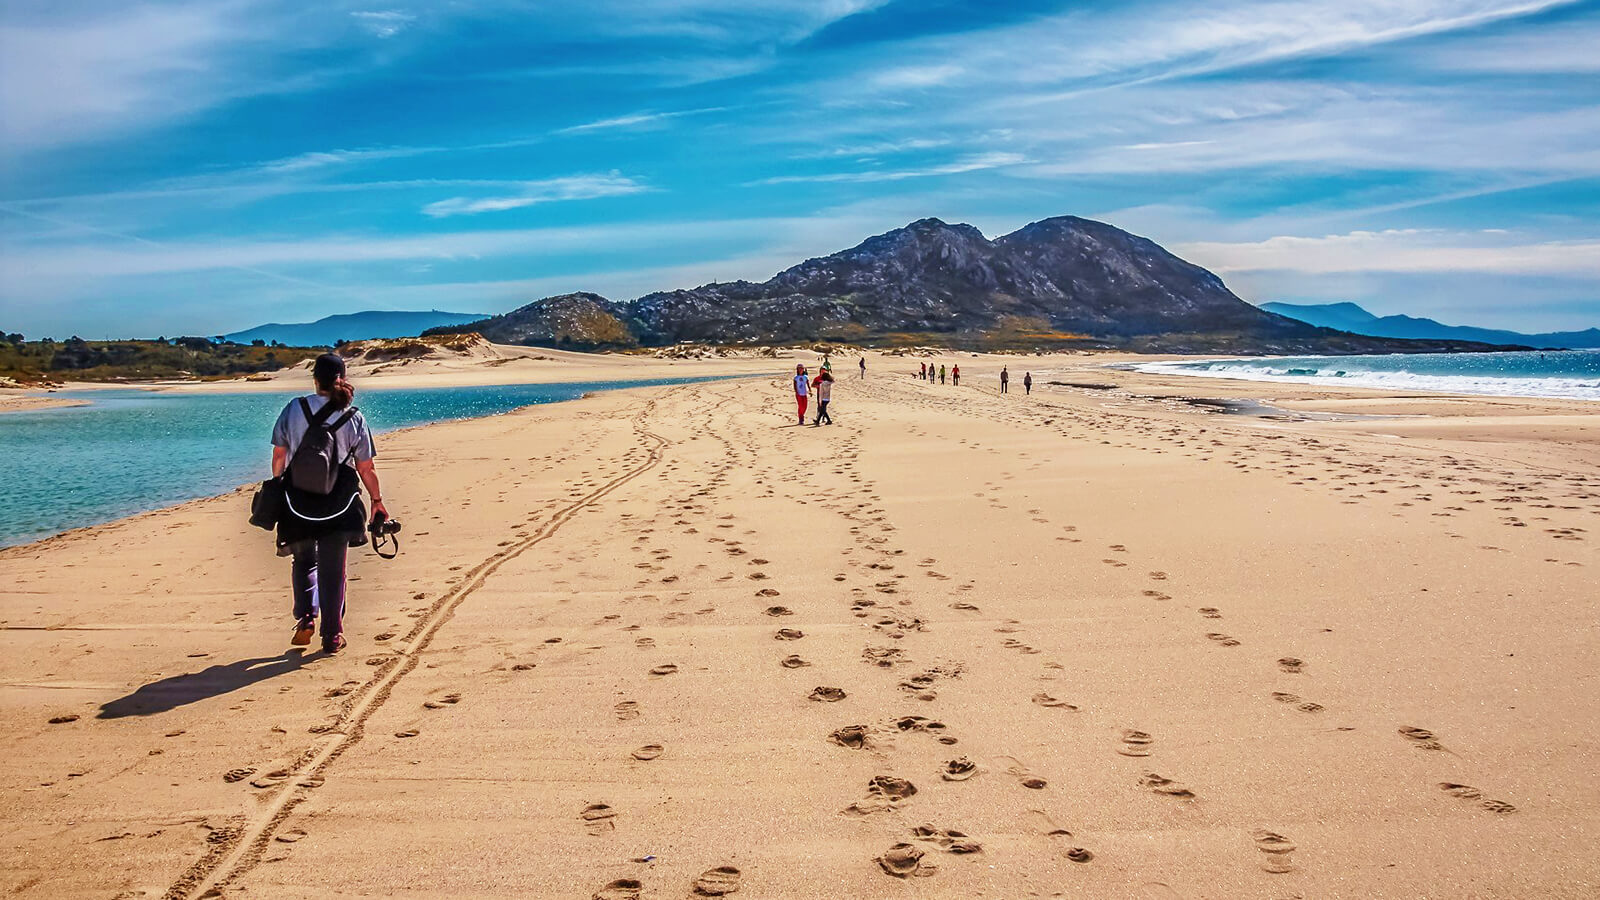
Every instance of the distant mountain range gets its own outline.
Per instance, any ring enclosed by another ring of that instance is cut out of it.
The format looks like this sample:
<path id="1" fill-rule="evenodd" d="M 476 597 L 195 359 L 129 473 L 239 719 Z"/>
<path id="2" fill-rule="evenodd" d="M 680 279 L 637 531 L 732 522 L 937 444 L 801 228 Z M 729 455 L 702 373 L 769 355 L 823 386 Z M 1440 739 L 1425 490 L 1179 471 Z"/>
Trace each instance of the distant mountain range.
<path id="1" fill-rule="evenodd" d="M 1565 348 L 1600 348 L 1600 327 L 1574 332 L 1528 333 L 1464 326 L 1445 325 L 1435 320 L 1404 315 L 1377 316 L 1355 303 L 1303 304 L 1270 302 L 1259 305 L 1262 309 L 1311 324 L 1369 336 L 1475 341 L 1499 344 L 1518 344 L 1542 349 Z"/>
<path id="2" fill-rule="evenodd" d="M 500 316 L 433 329 L 447 334 L 476 330 L 495 342 L 586 349 L 616 349 L 690 342 L 714 344 L 771 344 L 822 341 L 901 345 L 922 343 L 985 349 L 1029 349 L 1051 347 L 1119 347 L 1139 350 L 1247 352 L 1394 352 L 1485 348 L 1457 341 L 1398 341 L 1329 330 L 1259 309 L 1233 295 L 1215 274 L 1178 258 L 1151 241 L 1100 222 L 1065 215 L 1039 221 L 992 241 L 972 226 L 928 218 L 870 238 L 847 250 L 801 263 L 762 283 L 739 281 L 650 294 L 624 304 L 587 292 L 544 298 Z"/>
<path id="3" fill-rule="evenodd" d="M 329 316 L 310 323 L 281 324 L 273 323 L 222 336 L 227 340 L 246 344 L 261 339 L 269 344 L 275 341 L 288 346 L 330 346 L 339 341 L 420 336 L 426 329 L 482 320 L 484 315 L 435 311 L 370 311 Z"/>

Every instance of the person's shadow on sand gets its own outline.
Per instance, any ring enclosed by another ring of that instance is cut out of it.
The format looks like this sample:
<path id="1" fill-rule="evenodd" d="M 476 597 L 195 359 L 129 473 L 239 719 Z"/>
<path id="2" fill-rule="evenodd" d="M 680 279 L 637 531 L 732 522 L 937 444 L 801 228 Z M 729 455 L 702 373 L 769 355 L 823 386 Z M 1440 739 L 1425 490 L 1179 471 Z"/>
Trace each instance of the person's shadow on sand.
<path id="1" fill-rule="evenodd" d="M 98 719 L 109 719 L 161 713 L 195 702 L 224 694 L 302 667 L 316 657 L 307 657 L 302 649 L 294 648 L 279 656 L 241 660 L 233 663 L 215 665 L 199 672 L 176 675 L 143 685 L 130 694 L 102 704 Z"/>

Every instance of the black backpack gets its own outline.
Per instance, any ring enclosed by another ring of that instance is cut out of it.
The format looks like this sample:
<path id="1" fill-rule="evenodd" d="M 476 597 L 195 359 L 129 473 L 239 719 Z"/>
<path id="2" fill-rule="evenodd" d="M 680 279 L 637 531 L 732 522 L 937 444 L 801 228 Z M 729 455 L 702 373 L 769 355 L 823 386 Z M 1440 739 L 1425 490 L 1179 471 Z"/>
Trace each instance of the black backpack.
<path id="1" fill-rule="evenodd" d="M 357 412 L 357 407 L 351 407 L 330 426 L 327 421 L 335 410 L 331 403 L 326 404 L 314 415 L 307 400 L 303 397 L 298 399 L 308 423 L 307 430 L 286 469 L 289 483 L 296 489 L 307 493 L 325 496 L 333 491 L 344 460 L 337 457 L 336 432 L 351 420 Z M 350 454 L 354 454 L 356 448 L 352 447 Z"/>

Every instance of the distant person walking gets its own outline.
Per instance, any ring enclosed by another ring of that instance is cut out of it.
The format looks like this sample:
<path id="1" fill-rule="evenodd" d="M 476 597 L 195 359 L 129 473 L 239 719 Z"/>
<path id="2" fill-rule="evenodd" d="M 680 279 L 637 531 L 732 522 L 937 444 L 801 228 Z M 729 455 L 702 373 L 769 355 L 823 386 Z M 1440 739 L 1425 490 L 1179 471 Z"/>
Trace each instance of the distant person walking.
<path id="1" fill-rule="evenodd" d="M 798 424 L 803 426 L 808 403 L 809 393 L 809 382 L 804 364 L 799 364 L 796 368 L 796 373 L 793 383 L 798 412 Z"/>
<path id="2" fill-rule="evenodd" d="M 291 643 L 300 647 L 310 643 L 320 611 L 322 648 L 326 653 L 337 653 L 347 645 L 342 628 L 346 598 L 346 564 L 348 547 L 360 546 L 366 539 L 366 516 L 359 494 L 363 484 L 371 501 L 374 515 L 388 518 L 374 464 L 375 448 L 362 414 L 351 406 L 355 390 L 346 379 L 345 362 L 335 353 L 318 356 L 311 369 L 316 393 L 289 401 L 273 425 L 271 469 L 274 477 L 286 474 L 286 508 L 277 525 L 278 555 L 292 556 L 291 579 L 295 625 Z"/>
<path id="3" fill-rule="evenodd" d="M 939 367 L 939 383 L 942 384 L 946 383 L 946 366 L 942 363 Z"/>
<path id="4" fill-rule="evenodd" d="M 831 389 L 834 380 L 831 371 L 823 370 L 812 383 L 818 404 L 816 418 L 812 426 L 819 426 L 825 423 L 831 425 L 833 424 L 827 408 L 831 399 Z"/>
<path id="5" fill-rule="evenodd" d="M 824 352 L 820 367 L 820 371 L 831 372 L 831 361 L 827 352 Z"/>
<path id="6" fill-rule="evenodd" d="M 959 365 L 956 364 L 951 366 L 951 378 L 953 386 L 959 386 L 960 380 L 960 372 Z"/>
<path id="7" fill-rule="evenodd" d="M 859 359 L 859 377 L 863 380 L 866 376 L 866 370 L 867 368 L 864 356 Z"/>
<path id="8" fill-rule="evenodd" d="M 1008 393 L 1008 388 L 1009 376 L 1007 368 L 1004 365 L 999 377 L 1000 381 L 1000 394 Z"/>
<path id="9" fill-rule="evenodd" d="M 1025 389 L 1025 396 L 1031 395 L 1031 387 L 1033 383 L 1031 372 L 1026 372 L 1023 381 Z"/>
<path id="10" fill-rule="evenodd" d="M 927 363 L 920 363 L 919 374 L 919 379 L 926 380 L 927 376 Z"/>

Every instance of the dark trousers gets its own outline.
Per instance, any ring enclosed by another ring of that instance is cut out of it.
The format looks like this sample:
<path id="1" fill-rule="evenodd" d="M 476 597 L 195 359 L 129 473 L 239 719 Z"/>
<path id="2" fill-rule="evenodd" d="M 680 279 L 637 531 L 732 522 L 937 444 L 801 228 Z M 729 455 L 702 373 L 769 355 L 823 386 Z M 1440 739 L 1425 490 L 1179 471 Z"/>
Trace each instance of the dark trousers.
<path id="1" fill-rule="evenodd" d="M 1000 385 L 1000 393 L 1008 393 L 1008 382 L 1002 381 Z"/>
<path id="2" fill-rule="evenodd" d="M 342 621 L 345 609 L 346 565 L 349 536 L 340 532 L 298 542 L 293 548 L 292 581 L 294 600 L 294 614 L 298 620 L 314 615 L 320 608 L 321 620 L 321 635 L 325 643 L 342 633 Z"/>
<path id="3" fill-rule="evenodd" d="M 817 416 L 815 424 L 819 425 L 825 422 L 828 424 L 833 424 L 828 413 L 828 405 L 831 400 L 823 399 L 818 401 Z"/>

